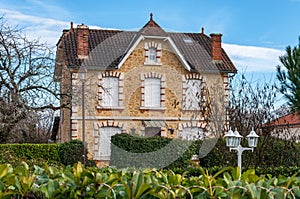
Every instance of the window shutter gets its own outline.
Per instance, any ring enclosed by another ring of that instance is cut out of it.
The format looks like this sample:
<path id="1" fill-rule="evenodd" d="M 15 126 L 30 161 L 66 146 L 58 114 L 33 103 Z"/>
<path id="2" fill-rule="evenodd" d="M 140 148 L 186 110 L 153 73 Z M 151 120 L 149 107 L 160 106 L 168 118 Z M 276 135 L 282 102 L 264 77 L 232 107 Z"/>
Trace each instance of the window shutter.
<path id="1" fill-rule="evenodd" d="M 204 134 L 203 129 L 196 127 L 187 127 L 189 128 L 184 128 L 180 134 L 180 136 L 182 139 L 191 140 L 200 140 L 198 139 L 203 140 L 204 138 Z"/>
<path id="2" fill-rule="evenodd" d="M 160 103 L 161 89 L 161 83 L 159 78 L 149 78 L 145 79 L 145 107 L 160 107 Z"/>
<path id="3" fill-rule="evenodd" d="M 185 103 L 186 109 L 199 109 L 199 107 L 201 100 L 201 81 L 199 80 L 194 79 L 190 79 L 187 81 L 187 85 L 186 96 Z"/>
<path id="4" fill-rule="evenodd" d="M 103 83 L 103 96 L 102 98 L 103 102 L 103 106 L 106 106 L 115 107 L 119 105 L 119 79 L 115 77 L 105 77 L 102 79 Z"/>
<path id="5" fill-rule="evenodd" d="M 111 138 L 113 135 L 121 133 L 121 128 L 115 127 L 103 127 L 98 131 L 100 131 L 99 142 L 99 151 L 100 159 L 103 160 L 108 160 L 110 159 L 111 151 Z"/>

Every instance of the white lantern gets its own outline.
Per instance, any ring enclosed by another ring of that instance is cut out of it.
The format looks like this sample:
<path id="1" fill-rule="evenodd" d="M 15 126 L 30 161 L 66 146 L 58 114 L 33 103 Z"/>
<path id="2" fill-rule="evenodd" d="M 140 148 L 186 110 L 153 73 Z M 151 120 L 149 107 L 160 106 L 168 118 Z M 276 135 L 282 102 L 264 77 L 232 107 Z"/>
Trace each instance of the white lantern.
<path id="1" fill-rule="evenodd" d="M 253 129 L 252 127 L 252 131 L 249 133 L 250 134 L 246 136 L 248 140 L 248 146 L 252 148 L 256 147 L 257 145 L 259 136 L 257 135 Z"/>
<path id="2" fill-rule="evenodd" d="M 243 138 L 239 133 L 236 128 L 234 132 L 235 136 L 235 146 L 239 146 L 242 138 Z"/>
<path id="3" fill-rule="evenodd" d="M 231 127 L 230 129 L 226 134 L 224 137 L 225 137 L 226 141 L 226 146 L 229 147 L 236 147 L 239 146 L 235 144 L 237 144 L 236 138 L 236 134 L 231 130 Z"/>

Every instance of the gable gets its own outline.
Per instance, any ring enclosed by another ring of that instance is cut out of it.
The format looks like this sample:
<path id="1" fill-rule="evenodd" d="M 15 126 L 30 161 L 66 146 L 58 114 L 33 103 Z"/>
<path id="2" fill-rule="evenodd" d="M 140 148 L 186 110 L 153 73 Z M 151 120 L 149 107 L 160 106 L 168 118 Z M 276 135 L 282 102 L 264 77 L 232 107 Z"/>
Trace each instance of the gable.
<path id="1" fill-rule="evenodd" d="M 189 70 L 190 72 L 191 68 L 188 63 L 182 55 L 181 53 L 173 41 L 170 37 L 149 36 L 140 35 L 140 37 L 133 43 L 131 47 L 125 55 L 121 62 L 119 64 L 117 68 L 121 68 L 124 63 L 130 55 L 137 47 L 140 43 L 145 43 L 149 42 L 150 43 L 154 40 L 158 41 L 159 44 L 163 43 L 167 43 L 173 53 L 177 55 L 177 57 L 183 65 L 185 69 Z"/>

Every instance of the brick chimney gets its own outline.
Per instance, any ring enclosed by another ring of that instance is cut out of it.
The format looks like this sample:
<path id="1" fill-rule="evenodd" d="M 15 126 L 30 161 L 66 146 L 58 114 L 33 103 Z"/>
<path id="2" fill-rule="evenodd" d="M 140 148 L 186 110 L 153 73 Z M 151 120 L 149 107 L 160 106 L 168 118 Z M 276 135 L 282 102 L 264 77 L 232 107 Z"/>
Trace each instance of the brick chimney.
<path id="1" fill-rule="evenodd" d="M 89 38 L 89 27 L 83 24 L 77 26 L 77 54 L 79 59 L 84 59 L 88 57 L 89 50 L 89 46 L 88 42 Z"/>
<path id="2" fill-rule="evenodd" d="M 211 39 L 211 48 L 212 60 L 215 61 L 221 61 L 222 59 L 222 49 L 221 45 L 222 41 L 221 36 L 222 38 L 222 34 L 218 34 L 212 33 L 211 35 L 210 33 Z"/>

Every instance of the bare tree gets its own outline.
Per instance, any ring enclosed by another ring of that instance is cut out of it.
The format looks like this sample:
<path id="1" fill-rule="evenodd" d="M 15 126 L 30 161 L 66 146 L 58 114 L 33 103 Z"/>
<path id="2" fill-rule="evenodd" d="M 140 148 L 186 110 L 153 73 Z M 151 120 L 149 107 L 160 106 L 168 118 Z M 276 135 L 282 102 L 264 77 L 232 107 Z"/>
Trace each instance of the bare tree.
<path id="1" fill-rule="evenodd" d="M 229 108 L 230 126 L 238 129 L 243 136 L 245 136 L 250 132 L 252 128 L 261 130 L 263 125 L 272 121 L 276 119 L 278 116 L 276 112 L 276 104 L 279 100 L 277 87 L 275 83 L 265 83 L 261 84 L 257 83 L 256 85 L 253 83 L 248 81 L 244 75 L 237 75 L 233 80 L 230 85 L 231 94 L 230 95 Z"/>
<path id="2" fill-rule="evenodd" d="M 273 158 L 272 154 L 278 158 L 278 163 L 281 164 L 283 159 L 290 154 L 290 150 L 294 147 L 293 140 L 293 135 L 288 134 L 289 126 L 285 126 L 284 128 L 279 128 L 272 124 L 277 120 L 279 116 L 283 114 L 282 111 L 286 111 L 287 109 L 279 110 L 276 105 L 279 99 L 279 92 L 275 82 L 270 81 L 265 83 L 255 85 L 253 82 L 249 82 L 244 75 L 237 75 L 231 85 L 231 92 L 229 104 L 229 125 L 234 128 L 236 128 L 244 138 L 250 132 L 252 128 L 260 135 L 258 146 L 253 153 L 248 152 L 248 157 L 244 160 L 246 168 L 250 165 L 257 165 L 264 166 L 271 164 L 269 160 Z M 290 142 L 283 142 L 284 147 L 279 148 L 277 140 L 274 137 L 292 141 Z M 228 150 L 225 146 L 224 150 L 227 154 Z M 292 161 L 295 156 L 288 158 Z M 281 151 L 277 151 L 280 148 Z M 244 143 L 245 147 L 246 143 Z"/>
<path id="3" fill-rule="evenodd" d="M 0 105 L 0 143 L 3 143 L 14 140 L 19 141 L 17 138 L 34 133 L 39 122 L 40 115 L 39 111 L 50 109 L 53 110 L 59 109 L 59 107 L 54 105 L 59 102 L 55 100 L 59 99 L 59 89 L 53 80 L 54 62 L 54 55 L 51 48 L 47 44 L 41 43 L 37 40 L 28 40 L 21 30 L 15 27 L 10 27 L 4 19 L 3 17 L 0 17 Z"/>

